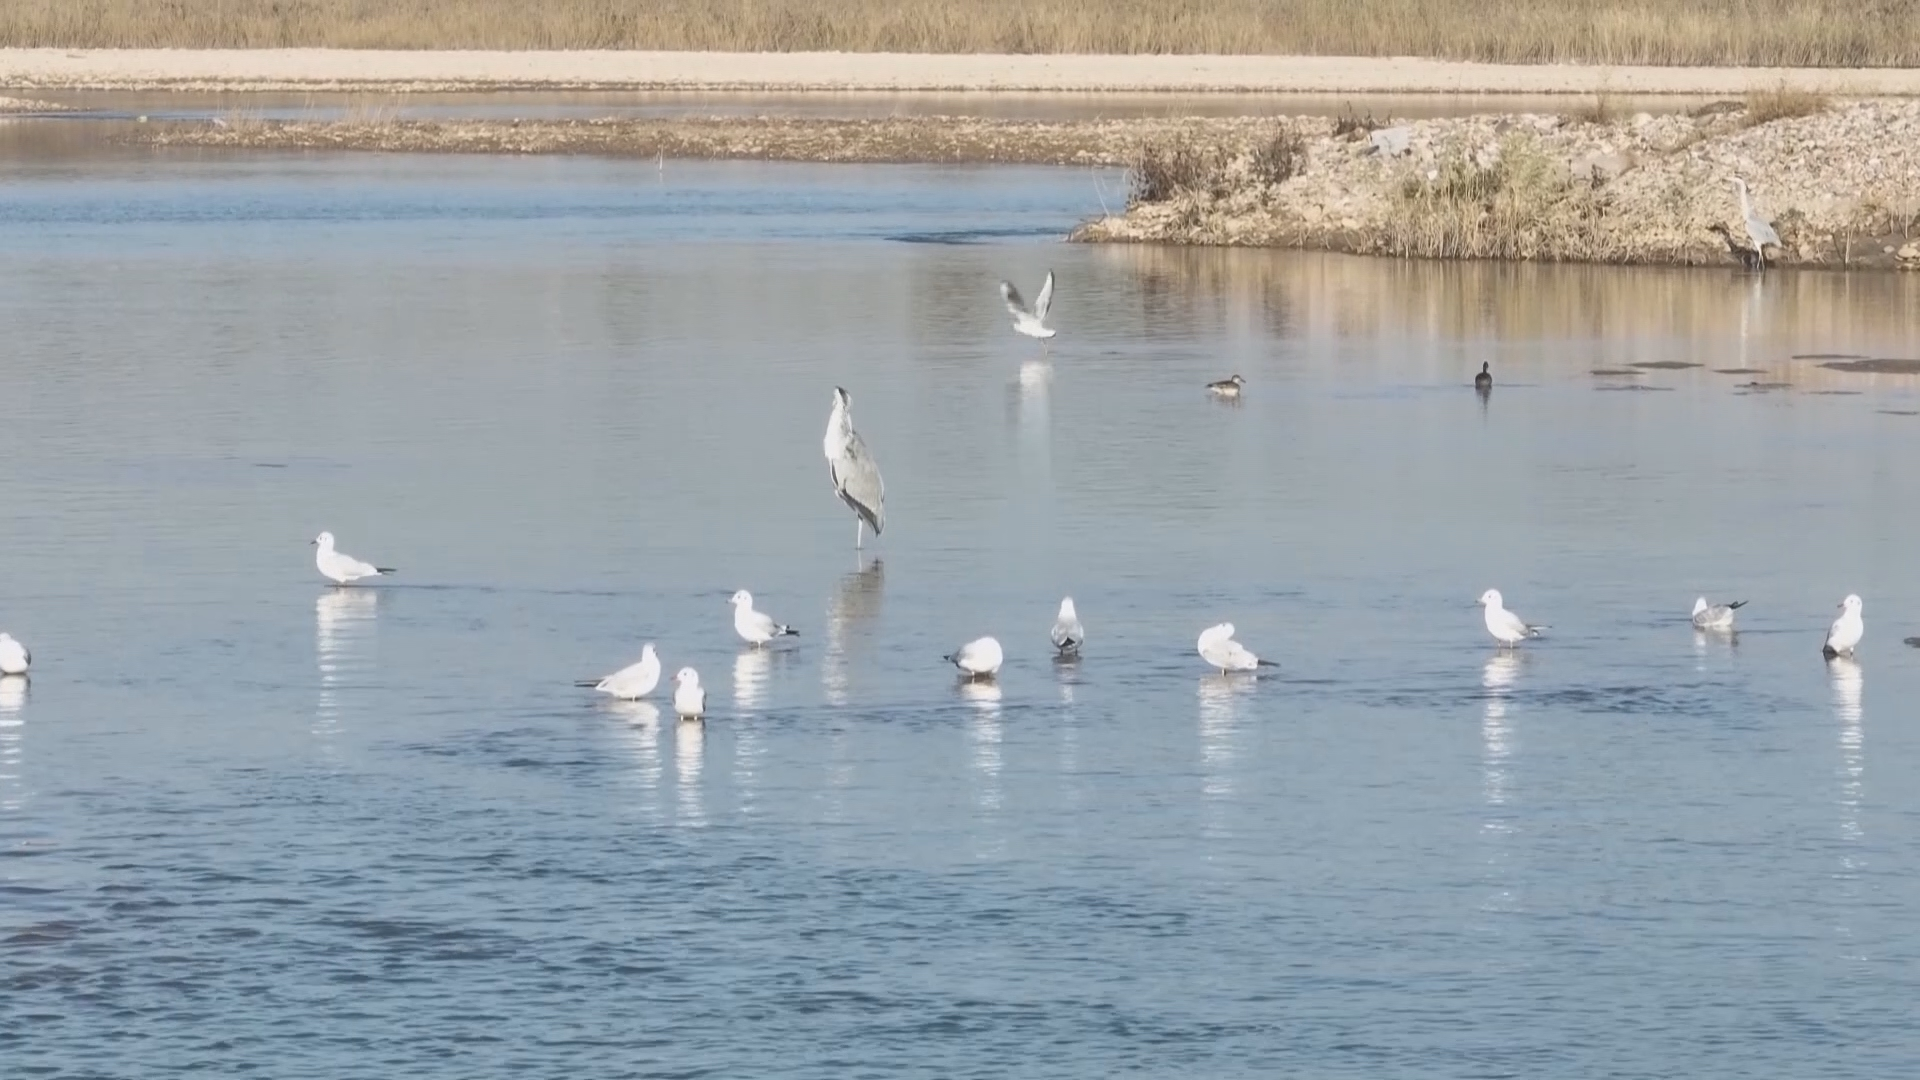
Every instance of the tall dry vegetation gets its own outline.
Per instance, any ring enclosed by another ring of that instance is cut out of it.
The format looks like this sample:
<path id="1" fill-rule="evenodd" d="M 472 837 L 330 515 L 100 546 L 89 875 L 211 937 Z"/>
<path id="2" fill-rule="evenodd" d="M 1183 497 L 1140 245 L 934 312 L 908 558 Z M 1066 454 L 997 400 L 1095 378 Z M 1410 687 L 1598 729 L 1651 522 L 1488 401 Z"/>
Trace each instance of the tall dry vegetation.
<path id="1" fill-rule="evenodd" d="M 1603 187 L 1570 178 L 1567 168 L 1530 139 L 1519 135 L 1507 137 L 1496 154 L 1476 154 L 1459 147 L 1447 153 L 1430 174 L 1414 171 L 1407 176 L 1391 205 L 1386 231 L 1386 249 L 1393 254 L 1430 258 L 1531 260 L 1546 257 L 1606 262 L 1614 255 L 1600 226 L 1607 204 Z"/>
<path id="2" fill-rule="evenodd" d="M 75 47 L 293 47 L 565 49 L 587 48 L 1055 53 L 1162 53 L 1412 55 L 1493 61 L 1812 66 L 1907 66 L 1920 64 L 1920 15 L 1913 0 L 1526 0 L 1105 0 L 971 0 L 959 4 L 937 0 L 0 0 L 0 45 Z"/>

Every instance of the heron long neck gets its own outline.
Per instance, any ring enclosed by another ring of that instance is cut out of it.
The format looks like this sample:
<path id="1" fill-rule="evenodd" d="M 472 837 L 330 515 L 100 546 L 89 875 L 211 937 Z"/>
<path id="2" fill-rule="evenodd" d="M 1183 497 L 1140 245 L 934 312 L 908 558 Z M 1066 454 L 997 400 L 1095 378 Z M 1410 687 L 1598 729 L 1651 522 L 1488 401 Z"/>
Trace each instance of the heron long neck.
<path id="1" fill-rule="evenodd" d="M 1751 220 L 1753 213 L 1747 186 L 1741 182 L 1736 184 L 1740 198 L 1743 216 Z"/>

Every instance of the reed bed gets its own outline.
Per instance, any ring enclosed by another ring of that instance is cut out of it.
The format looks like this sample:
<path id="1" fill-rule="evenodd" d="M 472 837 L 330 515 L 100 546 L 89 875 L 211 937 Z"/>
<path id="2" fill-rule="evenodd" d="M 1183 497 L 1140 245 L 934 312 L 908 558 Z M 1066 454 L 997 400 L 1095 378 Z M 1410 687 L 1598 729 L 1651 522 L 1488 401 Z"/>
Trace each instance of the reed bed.
<path id="1" fill-rule="evenodd" d="M 238 48 L 324 47 L 398 49 L 616 49 L 974 53 L 1403 55 L 1520 63 L 1863 67 L 1920 65 L 1920 17 L 1912 0 L 1542 0 L 1112 0 L 1094 6 L 1074 0 L 972 0 L 964 5 L 922 0 L 320 0 L 8 0 L 0 6 L 0 46 Z"/>

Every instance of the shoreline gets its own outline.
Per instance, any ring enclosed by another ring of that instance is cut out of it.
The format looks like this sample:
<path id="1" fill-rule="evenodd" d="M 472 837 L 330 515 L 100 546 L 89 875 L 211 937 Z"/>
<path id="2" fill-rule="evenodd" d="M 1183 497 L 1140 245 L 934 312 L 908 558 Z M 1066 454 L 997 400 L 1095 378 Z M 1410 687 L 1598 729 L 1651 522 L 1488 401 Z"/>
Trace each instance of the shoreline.
<path id="1" fill-rule="evenodd" d="M 1751 91 L 1785 87 L 1842 96 L 1920 97 L 1920 68 L 1761 68 L 1495 64 L 1394 57 L 1160 55 L 632 52 L 626 51 L 419 51 L 300 49 L 249 50 L 0 48 L 0 90 L 382 91 L 392 93 L 488 90 L 677 90 L 865 93 L 954 92 L 1438 94 L 1601 94 L 1737 96 Z"/>

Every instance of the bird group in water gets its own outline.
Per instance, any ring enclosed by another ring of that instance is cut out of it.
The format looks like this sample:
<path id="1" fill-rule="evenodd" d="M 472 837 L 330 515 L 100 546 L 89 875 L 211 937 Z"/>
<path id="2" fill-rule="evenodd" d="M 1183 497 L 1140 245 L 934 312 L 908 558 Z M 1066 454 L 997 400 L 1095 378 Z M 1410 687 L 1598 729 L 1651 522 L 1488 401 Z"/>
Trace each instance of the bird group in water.
<path id="1" fill-rule="evenodd" d="M 842 387 L 834 387 L 823 446 L 833 492 L 856 517 L 856 550 L 862 546 L 867 528 L 880 537 L 885 527 L 885 488 L 878 465 L 853 425 L 850 394 Z M 623 700 L 641 700 L 658 688 L 662 667 L 654 642 L 646 642 L 638 661 L 600 679 L 583 680 L 575 684 Z M 1202 630 L 1195 645 L 1201 660 L 1224 675 L 1274 667 L 1234 639 L 1235 626 L 1227 621 Z M 340 587 L 396 573 L 394 568 L 377 566 L 338 551 L 333 533 L 324 530 L 314 538 L 315 566 L 322 576 Z M 1055 275 L 1049 270 L 1031 307 L 1009 281 L 999 287 L 1017 333 L 1045 342 L 1058 332 L 1045 324 L 1054 293 Z M 1486 629 L 1501 649 L 1511 650 L 1551 627 L 1527 622 L 1508 608 L 1499 589 L 1487 589 L 1479 599 Z M 753 649 L 765 648 L 777 638 L 798 635 L 799 631 L 756 609 L 752 594 L 743 588 L 730 597 L 736 634 Z M 997 638 L 986 636 L 968 642 L 944 657 L 968 681 L 992 680 L 1003 667 L 1005 652 Z M 1865 634 L 1860 596 L 1846 596 L 1821 648 L 1825 657 L 1850 657 Z M 1071 596 L 1062 599 L 1049 637 L 1059 659 L 1076 659 L 1087 637 Z M 673 707 L 680 718 L 697 721 L 706 713 L 706 694 L 695 668 L 683 667 L 674 674 Z M 1702 595 L 1693 606 L 1690 624 L 1700 632 L 1731 633 L 1741 601 L 1715 605 Z M 0 677 L 25 677 L 31 665 L 31 652 L 8 633 L 0 632 Z M 1207 385 L 1207 391 L 1220 398 L 1238 399 L 1247 381 L 1238 373 Z M 1484 399 L 1494 386 L 1489 362 L 1472 378 L 1475 391 Z M 1742 183 L 1736 179 L 1751 226 L 1753 219 Z M 1920 636 L 1905 641 L 1920 648 Z"/>

